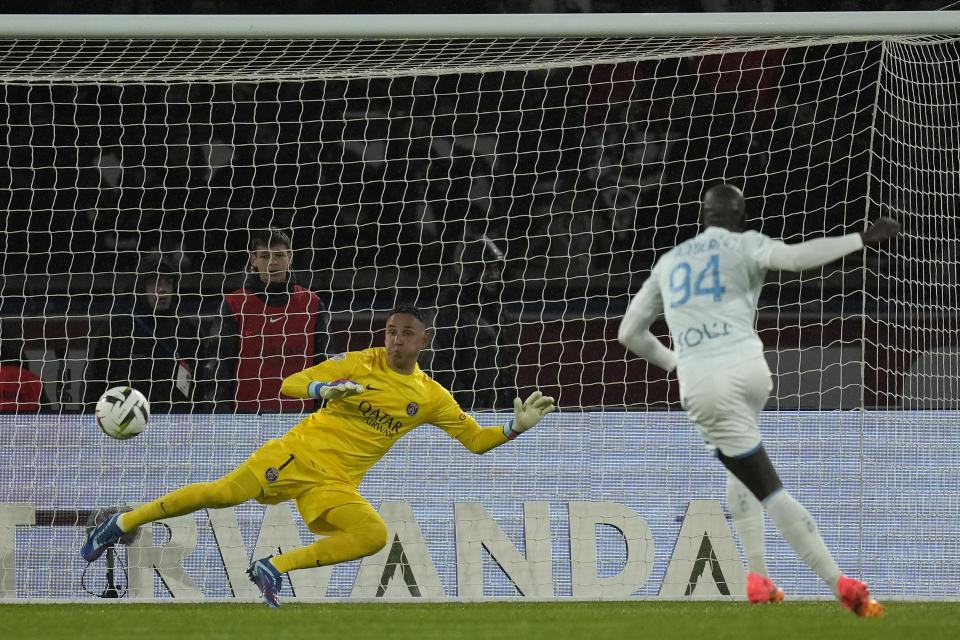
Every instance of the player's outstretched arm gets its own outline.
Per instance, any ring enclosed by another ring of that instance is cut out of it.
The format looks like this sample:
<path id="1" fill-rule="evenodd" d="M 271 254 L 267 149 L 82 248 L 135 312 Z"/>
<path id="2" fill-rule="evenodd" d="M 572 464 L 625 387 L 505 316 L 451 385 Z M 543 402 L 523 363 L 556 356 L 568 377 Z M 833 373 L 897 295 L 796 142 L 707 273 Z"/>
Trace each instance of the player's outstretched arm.
<path id="1" fill-rule="evenodd" d="M 555 410 L 554 400 L 538 391 L 531 394 L 526 401 L 515 399 L 514 416 L 504 424 L 485 427 L 481 427 L 473 417 L 465 413 L 450 393 L 438 384 L 437 388 L 442 390 L 435 412 L 431 419 L 432 423 L 460 442 L 463 446 L 473 453 L 482 454 L 503 445 L 534 426 L 547 414 Z"/>
<path id="2" fill-rule="evenodd" d="M 770 252 L 769 267 L 773 269 L 795 271 L 822 266 L 867 246 L 875 246 L 896 236 L 900 230 L 900 224 L 894 219 L 885 215 L 873 223 L 865 231 L 841 236 L 820 238 L 790 245 L 780 244 Z"/>
<path id="3" fill-rule="evenodd" d="M 344 398 L 364 392 L 363 384 L 347 379 L 340 379 L 329 382 L 324 382 L 312 381 L 308 386 L 308 392 L 311 397 L 318 397 L 328 400 L 334 400 Z"/>
<path id="4" fill-rule="evenodd" d="M 365 388 L 359 383 L 343 378 L 327 382 L 313 380 L 305 370 L 285 378 L 281 387 L 281 392 L 285 395 L 296 398 L 315 398 L 319 397 L 328 400 L 340 399 L 363 392 Z"/>
<path id="5" fill-rule="evenodd" d="M 507 422 L 503 427 L 503 433 L 508 439 L 512 439 L 536 425 L 542 418 L 556 409 L 553 397 L 545 396 L 538 390 L 532 393 L 524 402 L 519 397 L 514 399 L 514 419 Z"/>

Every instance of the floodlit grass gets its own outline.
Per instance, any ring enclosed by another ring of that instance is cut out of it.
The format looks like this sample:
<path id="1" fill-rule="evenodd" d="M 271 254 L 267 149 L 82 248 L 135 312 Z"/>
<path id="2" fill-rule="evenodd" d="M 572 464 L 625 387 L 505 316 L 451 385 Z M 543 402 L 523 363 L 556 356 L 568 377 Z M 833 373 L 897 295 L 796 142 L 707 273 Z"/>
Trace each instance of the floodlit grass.
<path id="1" fill-rule="evenodd" d="M 805 640 L 828 638 L 883 640 L 912 638 L 938 640 L 960 637 L 960 602 L 886 603 L 887 616 L 879 619 L 860 619 L 833 602 L 787 602 L 776 605 L 752 606 L 746 603 L 636 601 L 632 602 L 528 602 L 387 604 L 286 604 L 277 610 L 256 604 L 130 604 L 119 602 L 104 604 L 0 604 L 0 626 L 6 639 L 73 638 L 160 640 L 262 638 L 267 640 L 328 639 L 359 640 L 369 638 L 425 640 L 476 639 L 556 640 L 579 639 L 600 640 L 677 638 Z"/>

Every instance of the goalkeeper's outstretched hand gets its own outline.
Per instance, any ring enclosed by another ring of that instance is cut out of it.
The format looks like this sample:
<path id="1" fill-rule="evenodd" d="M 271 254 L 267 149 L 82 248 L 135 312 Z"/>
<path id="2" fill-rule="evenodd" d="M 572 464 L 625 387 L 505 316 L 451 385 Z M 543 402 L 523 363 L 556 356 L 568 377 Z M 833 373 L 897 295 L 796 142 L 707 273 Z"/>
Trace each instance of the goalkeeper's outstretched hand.
<path id="1" fill-rule="evenodd" d="M 308 391 L 311 397 L 318 397 L 328 400 L 342 399 L 363 392 L 365 388 L 361 384 L 351 380 L 345 379 L 340 379 L 329 382 L 321 382 L 313 381 L 309 384 Z"/>
<path id="2" fill-rule="evenodd" d="M 514 404 L 515 415 L 513 420 L 504 426 L 504 435 L 511 439 L 535 426 L 543 417 L 556 409 L 553 397 L 545 396 L 539 391 L 534 391 L 525 402 L 515 397 Z"/>

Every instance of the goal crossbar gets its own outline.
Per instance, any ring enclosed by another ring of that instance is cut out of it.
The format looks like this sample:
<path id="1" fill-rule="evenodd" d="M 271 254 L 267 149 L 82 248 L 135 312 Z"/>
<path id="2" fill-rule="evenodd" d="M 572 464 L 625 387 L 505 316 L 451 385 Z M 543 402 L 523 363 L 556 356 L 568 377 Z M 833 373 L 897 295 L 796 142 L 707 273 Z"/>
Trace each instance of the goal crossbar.
<path id="1" fill-rule="evenodd" d="M 361 15 L 151 15 L 148 20 L 139 15 L 64 14 L 58 15 L 10 14 L 0 21 L 0 37 L 13 38 L 225 38 L 373 38 L 566 37 L 806 35 L 923 35 L 960 33 L 960 13 L 921 11 L 849 11 L 845 12 L 752 12 L 691 14 L 669 13 L 523 14 L 505 16 L 497 14 Z"/>

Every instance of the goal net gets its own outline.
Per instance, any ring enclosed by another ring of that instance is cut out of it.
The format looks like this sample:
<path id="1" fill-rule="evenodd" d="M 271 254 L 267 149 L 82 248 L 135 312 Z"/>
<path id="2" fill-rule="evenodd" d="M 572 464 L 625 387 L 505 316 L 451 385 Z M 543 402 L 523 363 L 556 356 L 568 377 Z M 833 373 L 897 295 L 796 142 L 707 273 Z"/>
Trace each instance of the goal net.
<path id="1" fill-rule="evenodd" d="M 744 189 L 749 227 L 790 242 L 860 230 L 881 212 L 899 217 L 906 231 L 896 243 L 802 273 L 773 273 L 761 296 L 758 324 L 776 385 L 760 427 L 786 486 L 812 512 L 845 573 L 864 576 L 879 598 L 956 597 L 960 513 L 955 496 L 960 357 L 956 346 L 958 42 L 952 36 L 711 36 L 196 38 L 0 38 L 0 200 L 7 213 L 2 224 L 3 425 L 0 441 L 0 598 L 256 598 L 243 573 L 251 559 L 314 540 L 287 504 L 204 511 L 156 524 L 90 568 L 78 556 L 85 526 L 98 508 L 143 503 L 190 482 L 211 481 L 231 470 L 265 440 L 282 435 L 314 406 L 282 400 L 272 381 L 343 351 L 382 345 L 384 320 L 394 304 L 414 303 L 426 311 L 434 340 L 419 363 L 485 426 L 508 418 L 514 397 L 538 389 L 555 397 L 560 410 L 520 440 L 478 458 L 436 430 L 423 429 L 403 438 L 359 488 L 389 524 L 390 544 L 366 560 L 293 573 L 282 595 L 301 598 L 742 597 L 746 571 L 723 509 L 723 471 L 702 447 L 680 407 L 675 378 L 626 354 L 615 340 L 619 319 L 658 255 L 698 232 L 699 200 L 705 188 L 725 180 Z M 154 413 L 142 436 L 122 442 L 102 435 L 91 412 L 100 393 L 115 385 L 136 387 L 150 397 Z M 829 592 L 767 525 L 770 574 L 790 595 L 829 597 Z M 244 323 L 236 292 L 264 302 Z M 280 245 L 256 241 L 275 228 Z"/>

